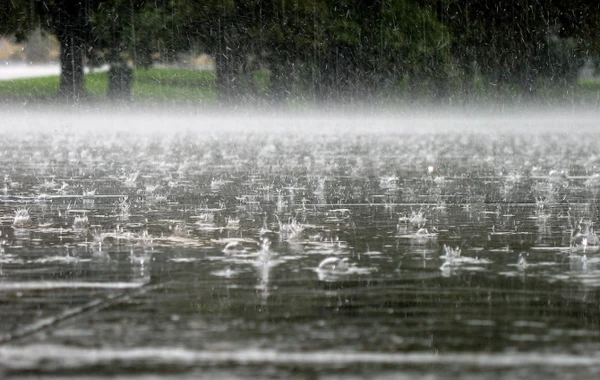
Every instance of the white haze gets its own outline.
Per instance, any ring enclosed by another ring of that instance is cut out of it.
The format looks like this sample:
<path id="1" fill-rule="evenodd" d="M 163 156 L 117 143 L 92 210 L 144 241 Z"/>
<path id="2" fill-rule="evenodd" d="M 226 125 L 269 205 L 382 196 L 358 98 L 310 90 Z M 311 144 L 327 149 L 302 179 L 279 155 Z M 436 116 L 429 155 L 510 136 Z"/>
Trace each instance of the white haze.
<path id="1" fill-rule="evenodd" d="M 600 110 L 555 109 L 549 108 L 534 110 L 513 109 L 509 110 L 448 109 L 437 111 L 422 109 L 400 111 L 369 109 L 362 111 L 350 111 L 346 108 L 329 110 L 300 110 L 288 112 L 268 110 L 242 110 L 189 108 L 161 109 L 142 108 L 133 110 L 120 107 L 48 109 L 40 108 L 30 109 L 18 106 L 12 109 L 6 106 L 0 113 L 0 132 L 5 133 L 33 133 L 37 131 L 62 133 L 99 132 L 157 133 L 190 132 L 199 133 L 234 132 L 239 131 L 263 133 L 337 134 L 358 133 L 398 134 L 445 133 L 530 133 L 559 132 L 596 133 L 600 125 Z"/>

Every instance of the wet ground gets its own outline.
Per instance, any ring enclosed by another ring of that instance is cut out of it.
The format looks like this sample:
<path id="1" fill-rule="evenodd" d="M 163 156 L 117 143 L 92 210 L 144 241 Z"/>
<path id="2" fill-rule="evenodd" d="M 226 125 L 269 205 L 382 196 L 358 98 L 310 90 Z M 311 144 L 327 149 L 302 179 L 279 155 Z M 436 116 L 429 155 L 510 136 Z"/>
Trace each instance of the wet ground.
<path id="1" fill-rule="evenodd" d="M 174 378 L 337 378 L 386 377 L 479 378 L 581 377 L 599 373 L 600 333 L 598 242 L 594 230 L 600 186 L 600 164 L 593 122 L 573 133 L 545 127 L 527 119 L 509 121 L 505 129 L 490 128 L 499 121 L 465 123 L 466 133 L 456 133 L 461 121 L 449 121 L 452 131 L 432 128 L 416 132 L 398 119 L 374 120 L 367 129 L 348 119 L 324 118 L 307 134 L 294 119 L 287 130 L 283 118 L 275 119 L 276 129 L 257 118 L 231 126 L 231 119 L 188 120 L 188 128 L 126 128 L 135 117 L 109 119 L 106 131 L 88 126 L 103 121 L 80 119 L 87 127 L 77 128 L 75 115 L 55 119 L 44 129 L 31 125 L 44 120 L 37 114 L 28 119 L 11 120 L 17 128 L 5 132 L 0 146 L 2 185 L 0 192 L 0 373 L 14 378 L 40 376 L 91 378 L 115 375 L 137 377 L 156 374 Z M 169 123 L 165 116 L 153 125 Z"/>

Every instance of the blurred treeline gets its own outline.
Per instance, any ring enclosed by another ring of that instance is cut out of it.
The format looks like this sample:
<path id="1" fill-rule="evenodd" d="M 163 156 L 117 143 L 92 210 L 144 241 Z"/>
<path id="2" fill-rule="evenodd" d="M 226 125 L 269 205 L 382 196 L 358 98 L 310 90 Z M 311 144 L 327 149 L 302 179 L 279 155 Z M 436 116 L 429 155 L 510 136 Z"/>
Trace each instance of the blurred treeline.
<path id="1" fill-rule="evenodd" d="M 67 96 L 80 96 L 84 91 L 79 68 L 82 64 L 147 67 L 157 62 L 174 64 L 185 53 L 206 53 L 214 57 L 219 99 L 224 102 L 237 102 L 243 97 L 264 97 L 280 103 L 292 96 L 320 101 L 365 101 L 400 97 L 423 98 L 443 102 L 456 97 L 467 99 L 483 89 L 528 99 L 547 89 L 568 91 L 577 81 L 579 71 L 586 62 L 600 63 L 600 2 L 588 0 L 233 0 L 194 1 L 190 0 L 12 0 L 0 3 L 0 34 L 11 34 L 23 39 L 31 30 L 41 27 L 56 36 L 61 45 L 62 78 L 60 91 Z M 112 80 L 121 80 L 122 76 L 115 75 Z"/>

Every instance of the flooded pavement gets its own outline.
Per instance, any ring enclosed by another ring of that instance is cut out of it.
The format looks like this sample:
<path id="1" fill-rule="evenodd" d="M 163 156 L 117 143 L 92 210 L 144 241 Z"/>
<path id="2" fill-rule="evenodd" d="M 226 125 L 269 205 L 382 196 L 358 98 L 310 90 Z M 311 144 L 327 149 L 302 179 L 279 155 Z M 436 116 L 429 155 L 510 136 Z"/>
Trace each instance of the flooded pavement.
<path id="1" fill-rule="evenodd" d="M 600 161 L 593 127 L 568 133 L 540 128 L 524 131 L 519 120 L 499 132 L 473 128 L 464 133 L 430 130 L 415 133 L 392 119 L 369 129 L 343 128 L 344 120 L 325 119 L 311 134 L 295 128 L 222 128 L 217 120 L 181 129 L 127 129 L 129 118 L 104 130 L 75 126 L 68 117 L 45 129 L 6 132 L 0 146 L 2 185 L 0 192 L 0 372 L 6 377 L 50 376 L 65 377 L 141 376 L 158 373 L 169 378 L 228 378 L 267 377 L 312 378 L 411 377 L 427 375 L 433 378 L 538 377 L 570 378 L 600 373 L 599 242 L 594 231 L 600 185 Z"/>

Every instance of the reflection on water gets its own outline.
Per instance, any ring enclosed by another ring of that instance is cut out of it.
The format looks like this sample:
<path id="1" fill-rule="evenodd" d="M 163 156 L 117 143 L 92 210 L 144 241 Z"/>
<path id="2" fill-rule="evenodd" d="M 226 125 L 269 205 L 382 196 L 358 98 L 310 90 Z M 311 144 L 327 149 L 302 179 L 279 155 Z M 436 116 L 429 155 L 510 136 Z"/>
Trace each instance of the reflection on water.
<path id="1" fill-rule="evenodd" d="M 269 363 L 280 377 L 296 365 L 306 374 L 353 376 L 352 368 L 386 376 L 391 367 L 409 365 L 415 375 L 431 370 L 443 377 L 446 365 L 477 376 L 490 370 L 554 366 L 558 374 L 577 366 L 600 369 L 592 358 L 598 354 L 600 274 L 595 227 L 600 168 L 590 136 L 550 134 L 349 134 L 240 133 L 196 133 L 153 134 L 80 132 L 65 134 L 43 133 L 7 136 L 1 145 L 3 188 L 0 198 L 0 369 L 10 374 L 30 371 L 85 374 L 97 368 L 118 373 L 134 369 L 194 374 L 197 369 L 211 364 L 214 376 L 256 374 L 253 366 Z M 221 367 L 232 362 L 238 369 Z"/>

